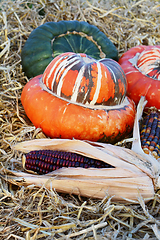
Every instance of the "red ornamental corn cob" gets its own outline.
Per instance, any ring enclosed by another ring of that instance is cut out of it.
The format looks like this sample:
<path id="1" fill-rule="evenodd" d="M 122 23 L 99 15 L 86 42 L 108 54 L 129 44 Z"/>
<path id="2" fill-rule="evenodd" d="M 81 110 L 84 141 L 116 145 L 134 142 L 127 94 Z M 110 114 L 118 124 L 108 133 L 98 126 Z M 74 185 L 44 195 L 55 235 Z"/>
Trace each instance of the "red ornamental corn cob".
<path id="1" fill-rule="evenodd" d="M 38 173 L 39 174 L 45 174 L 53 171 L 63 167 L 72 167 L 77 168 L 75 167 L 88 168 L 113 168 L 113 166 L 102 161 L 83 156 L 79 154 L 68 152 L 61 151 L 45 150 L 39 150 L 35 151 L 32 151 L 26 154 L 25 157 L 25 166 L 26 170 L 31 170 Z"/>
<path id="2" fill-rule="evenodd" d="M 156 110 L 151 110 L 144 118 L 141 125 L 140 135 L 141 141 L 141 145 L 144 152 L 148 154 L 151 153 L 156 159 L 160 158 L 160 111 Z"/>

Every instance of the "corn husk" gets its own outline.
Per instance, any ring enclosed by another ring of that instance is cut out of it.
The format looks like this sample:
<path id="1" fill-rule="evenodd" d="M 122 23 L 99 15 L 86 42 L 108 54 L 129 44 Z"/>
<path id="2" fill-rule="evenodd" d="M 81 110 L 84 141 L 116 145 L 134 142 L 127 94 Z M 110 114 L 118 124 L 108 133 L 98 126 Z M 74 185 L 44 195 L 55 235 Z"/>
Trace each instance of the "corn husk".
<path id="1" fill-rule="evenodd" d="M 115 167 L 114 168 L 102 169 L 96 169 L 92 168 L 88 169 L 78 168 L 62 168 L 45 175 L 40 175 L 24 172 L 19 172 L 4 170 L 8 172 L 7 181 L 13 184 L 20 186 L 24 185 L 25 186 L 32 184 L 40 187 L 44 186 L 49 189 L 54 189 L 59 192 L 70 193 L 87 197 L 103 199 L 106 195 L 111 196 L 114 201 L 138 203 L 139 199 L 142 198 L 146 202 L 154 198 L 155 191 L 160 187 L 159 173 L 160 171 L 160 165 L 157 160 L 141 151 L 139 136 L 137 131 L 139 131 L 139 120 L 142 115 L 143 109 L 145 105 L 145 100 L 143 97 L 138 105 L 134 128 L 134 142 L 131 150 L 126 148 L 114 145 L 87 141 L 63 139 L 37 139 L 19 143 L 13 146 L 14 151 L 28 152 L 34 150 L 47 149 L 68 151 L 77 153 L 86 156 L 101 160 Z M 25 165 L 25 158 L 23 158 L 23 165 Z"/>

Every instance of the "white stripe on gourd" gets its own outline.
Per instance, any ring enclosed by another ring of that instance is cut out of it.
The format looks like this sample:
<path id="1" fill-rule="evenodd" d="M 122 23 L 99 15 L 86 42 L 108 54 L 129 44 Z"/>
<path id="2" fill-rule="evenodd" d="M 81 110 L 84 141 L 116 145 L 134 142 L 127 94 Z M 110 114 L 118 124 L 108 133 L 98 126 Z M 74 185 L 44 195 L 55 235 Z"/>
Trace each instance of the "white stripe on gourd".
<path id="1" fill-rule="evenodd" d="M 77 101 L 77 97 L 79 92 L 79 88 L 84 75 L 85 69 L 85 65 L 80 68 L 82 69 L 80 69 L 74 85 L 72 94 L 71 99 L 71 100 L 76 102 Z"/>
<path id="2" fill-rule="evenodd" d="M 95 105 L 98 99 L 100 91 L 101 86 L 102 72 L 101 67 L 99 62 L 97 62 L 98 73 L 97 84 L 96 90 L 92 101 L 90 103 L 91 105 Z"/>

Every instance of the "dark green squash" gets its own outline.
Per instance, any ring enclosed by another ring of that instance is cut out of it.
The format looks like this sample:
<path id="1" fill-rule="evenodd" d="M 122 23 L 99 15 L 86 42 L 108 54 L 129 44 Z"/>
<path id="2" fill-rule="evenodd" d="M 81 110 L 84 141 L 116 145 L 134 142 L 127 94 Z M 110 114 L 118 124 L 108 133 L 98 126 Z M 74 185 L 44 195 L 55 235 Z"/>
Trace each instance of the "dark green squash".
<path id="1" fill-rule="evenodd" d="M 116 48 L 112 42 L 108 39 L 104 33 L 100 31 L 97 27 L 86 22 L 72 21 L 61 21 L 59 22 L 48 22 L 38 27 L 32 31 L 23 48 L 21 53 L 22 65 L 23 70 L 26 76 L 30 78 L 38 75 L 43 73 L 48 64 L 58 55 L 65 52 L 84 53 L 96 59 L 104 58 L 111 58 L 118 61 L 118 52 Z"/>

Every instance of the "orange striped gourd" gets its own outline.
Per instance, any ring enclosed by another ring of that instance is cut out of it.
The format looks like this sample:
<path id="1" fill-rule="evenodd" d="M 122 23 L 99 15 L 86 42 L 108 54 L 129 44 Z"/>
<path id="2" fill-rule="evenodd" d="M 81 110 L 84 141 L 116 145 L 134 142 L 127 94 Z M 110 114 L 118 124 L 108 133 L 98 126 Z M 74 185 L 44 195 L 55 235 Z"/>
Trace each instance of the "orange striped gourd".
<path id="1" fill-rule="evenodd" d="M 52 138 L 60 138 L 88 140 L 115 143 L 125 138 L 132 130 L 134 122 L 135 112 L 135 106 L 133 101 L 126 97 L 126 77 L 121 67 L 115 60 L 107 59 L 96 60 L 85 54 L 77 54 L 68 52 L 60 55 L 53 59 L 51 63 L 48 65 L 43 74 L 35 77 L 28 82 L 22 91 L 21 100 L 26 113 L 32 122 L 37 128 L 41 128 L 46 135 Z"/>

